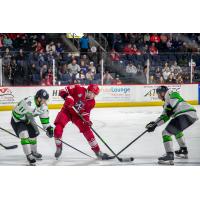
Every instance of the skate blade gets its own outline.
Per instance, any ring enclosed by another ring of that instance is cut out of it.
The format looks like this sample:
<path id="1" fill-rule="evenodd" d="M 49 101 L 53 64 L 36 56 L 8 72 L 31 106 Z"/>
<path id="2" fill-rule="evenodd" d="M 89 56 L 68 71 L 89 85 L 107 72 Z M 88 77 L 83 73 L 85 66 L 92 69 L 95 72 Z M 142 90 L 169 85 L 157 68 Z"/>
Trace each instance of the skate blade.
<path id="1" fill-rule="evenodd" d="M 180 154 L 175 154 L 177 158 L 188 159 L 188 155 Z"/>
<path id="2" fill-rule="evenodd" d="M 28 163 L 27 166 L 36 166 L 36 163 Z"/>
<path id="3" fill-rule="evenodd" d="M 43 159 L 41 158 L 33 157 L 36 159 L 34 160 L 40 161 Z"/>
<path id="4" fill-rule="evenodd" d="M 174 161 L 173 160 L 169 161 L 163 161 L 159 160 L 158 163 L 158 164 L 167 165 L 174 165 Z"/>

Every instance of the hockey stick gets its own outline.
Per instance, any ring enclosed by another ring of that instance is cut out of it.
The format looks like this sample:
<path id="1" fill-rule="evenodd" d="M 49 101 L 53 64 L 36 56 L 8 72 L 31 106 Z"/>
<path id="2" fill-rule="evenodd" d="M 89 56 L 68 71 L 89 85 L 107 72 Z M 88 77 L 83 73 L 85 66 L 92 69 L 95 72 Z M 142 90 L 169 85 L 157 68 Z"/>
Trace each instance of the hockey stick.
<path id="1" fill-rule="evenodd" d="M 148 129 L 146 130 L 141 134 L 137 137 L 131 142 L 126 146 L 119 152 L 115 155 L 118 156 L 120 154 L 131 145 L 141 137 L 146 133 L 148 132 Z M 158 123 L 163 119 L 161 119 L 156 122 Z"/>
<path id="2" fill-rule="evenodd" d="M 0 143 L 0 146 L 4 147 L 3 148 L 7 150 L 14 149 L 18 147 L 18 145 L 16 145 L 6 146 Z"/>
<path id="3" fill-rule="evenodd" d="M 0 143 L 0 147 L 1 146 L 6 149 L 9 150 L 10 149 L 14 149 L 18 147 L 18 145 L 16 145 L 6 146 Z M 2 129 L 3 131 L 8 133 L 18 138 L 17 136 L 5 129 L 1 127 L 0 126 L 1 131 Z"/>
<path id="4" fill-rule="evenodd" d="M 119 158 L 118 155 L 117 156 L 114 152 L 108 145 L 101 137 L 93 128 L 91 125 L 90 127 L 92 130 L 96 135 L 104 144 L 112 153 L 114 156 L 112 156 L 108 159 L 112 159 L 116 158 L 119 160 L 117 161 L 124 162 L 130 162 L 134 160 L 135 159 L 131 157 L 129 158 Z M 72 108 L 77 114 L 81 119 L 82 120 L 84 121 L 82 122 L 86 122 L 86 121 L 81 114 L 77 111 L 75 107 L 73 106 Z"/>
<path id="5" fill-rule="evenodd" d="M 16 135 L 5 129 L 1 127 L 0 128 L 0 129 L 8 133 L 13 136 L 18 138 Z"/>
<path id="6" fill-rule="evenodd" d="M 95 159 L 93 157 L 76 148 L 67 143 L 60 139 L 58 139 L 59 141 L 73 149 L 87 156 L 88 157 Z M 35 122 L 35 125 L 45 132 L 47 132 L 47 131 L 37 124 Z M 57 138 L 56 137 L 56 139 L 57 139 Z"/>

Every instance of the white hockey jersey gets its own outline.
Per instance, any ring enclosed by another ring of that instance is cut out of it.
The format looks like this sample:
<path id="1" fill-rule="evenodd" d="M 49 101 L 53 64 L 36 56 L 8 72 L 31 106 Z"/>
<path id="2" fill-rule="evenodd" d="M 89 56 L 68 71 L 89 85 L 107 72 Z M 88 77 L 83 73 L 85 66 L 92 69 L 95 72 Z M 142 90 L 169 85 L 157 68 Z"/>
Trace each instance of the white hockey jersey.
<path id="1" fill-rule="evenodd" d="M 44 129 L 45 129 L 50 126 L 49 119 L 49 113 L 48 106 L 45 104 L 44 104 L 39 107 L 37 106 L 35 101 L 35 97 L 31 96 L 26 98 L 25 98 L 18 103 L 14 108 L 12 111 L 12 115 L 15 122 L 24 121 L 26 120 L 26 116 L 29 115 L 33 116 L 31 117 L 35 117 L 39 116 Z"/>
<path id="2" fill-rule="evenodd" d="M 185 101 L 178 92 L 173 92 L 175 91 L 168 90 L 165 95 L 165 102 L 163 107 L 163 111 L 161 115 L 156 121 L 157 123 L 161 118 L 161 121 L 157 124 L 160 125 L 161 125 L 170 119 L 170 117 L 174 118 L 180 115 L 188 115 L 195 119 L 198 119 L 195 108 Z"/>

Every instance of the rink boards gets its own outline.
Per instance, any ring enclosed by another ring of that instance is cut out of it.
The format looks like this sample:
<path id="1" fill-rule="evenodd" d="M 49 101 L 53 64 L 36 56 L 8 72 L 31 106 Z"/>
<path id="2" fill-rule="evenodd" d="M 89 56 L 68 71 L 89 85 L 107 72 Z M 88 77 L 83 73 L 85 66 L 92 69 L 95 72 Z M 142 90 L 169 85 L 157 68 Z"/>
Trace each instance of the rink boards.
<path id="1" fill-rule="evenodd" d="M 105 86 L 100 86 L 101 92 L 96 98 L 96 107 L 112 107 L 145 106 L 155 106 L 162 105 L 162 103 L 157 97 L 156 92 L 156 88 L 160 85 L 109 85 Z M 64 88 L 64 86 L 37 86 L 33 87 L 0 87 L 0 110 L 10 110 L 18 102 L 23 98 L 29 96 L 33 96 L 36 92 L 38 90 L 42 88 L 47 90 L 50 96 L 49 103 L 49 108 L 54 109 L 61 108 L 62 104 L 63 104 L 63 100 L 58 96 L 59 90 Z M 184 99 L 194 105 L 199 104 L 200 100 L 200 86 L 197 84 L 190 84 L 174 85 L 166 85 L 172 90 L 180 92 Z"/>

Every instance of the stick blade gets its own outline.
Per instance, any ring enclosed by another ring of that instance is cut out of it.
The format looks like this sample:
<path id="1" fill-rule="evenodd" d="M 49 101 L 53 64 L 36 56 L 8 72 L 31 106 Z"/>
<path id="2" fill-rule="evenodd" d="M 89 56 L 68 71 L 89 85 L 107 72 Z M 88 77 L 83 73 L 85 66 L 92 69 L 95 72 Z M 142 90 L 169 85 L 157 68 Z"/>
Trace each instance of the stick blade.
<path id="1" fill-rule="evenodd" d="M 17 148 L 19 146 L 17 145 L 5 146 L 1 144 L 1 146 L 8 150 Z"/>

